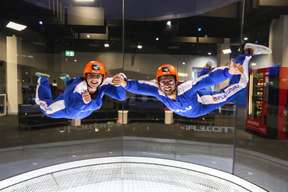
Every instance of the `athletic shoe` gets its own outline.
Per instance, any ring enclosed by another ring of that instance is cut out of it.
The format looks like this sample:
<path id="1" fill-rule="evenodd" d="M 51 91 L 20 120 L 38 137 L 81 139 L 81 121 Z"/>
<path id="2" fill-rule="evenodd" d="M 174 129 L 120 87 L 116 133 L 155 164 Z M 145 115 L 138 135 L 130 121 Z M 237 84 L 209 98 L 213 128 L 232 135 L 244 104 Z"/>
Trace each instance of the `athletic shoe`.
<path id="1" fill-rule="evenodd" d="M 42 77 L 46 77 L 49 78 L 51 76 L 49 74 L 38 72 L 35 73 L 35 74 L 38 78 Z"/>
<path id="2" fill-rule="evenodd" d="M 64 84 L 67 85 L 67 84 L 72 78 L 68 75 L 70 74 L 67 74 L 63 73 L 65 74 L 61 74 L 59 78 L 62 80 L 63 80 Z"/>
<path id="3" fill-rule="evenodd" d="M 244 47 L 244 51 L 247 50 L 252 49 L 253 51 L 253 55 L 260 55 L 264 54 L 265 55 L 273 53 L 271 52 L 273 51 L 269 48 L 265 46 L 251 43 L 246 43 Z"/>

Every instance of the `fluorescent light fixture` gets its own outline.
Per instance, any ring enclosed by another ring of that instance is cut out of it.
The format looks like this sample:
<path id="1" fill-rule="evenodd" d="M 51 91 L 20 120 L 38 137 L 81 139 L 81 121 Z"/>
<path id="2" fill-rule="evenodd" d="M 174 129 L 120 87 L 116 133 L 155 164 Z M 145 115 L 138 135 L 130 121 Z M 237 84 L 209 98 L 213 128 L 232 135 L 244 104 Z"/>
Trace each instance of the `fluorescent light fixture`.
<path id="1" fill-rule="evenodd" d="M 178 72 L 178 76 L 181 77 L 188 77 L 188 75 L 189 74 L 185 73 Z"/>
<path id="2" fill-rule="evenodd" d="M 210 52 L 208 52 L 208 55 L 212 55 L 212 53 Z"/>
<path id="3" fill-rule="evenodd" d="M 81 2 L 85 3 L 90 2 L 94 2 L 96 0 L 73 0 L 76 2 Z"/>
<path id="4" fill-rule="evenodd" d="M 68 57 L 74 57 L 75 56 L 75 52 L 72 50 L 65 50 L 65 56 Z"/>
<path id="5" fill-rule="evenodd" d="M 138 44 L 137 47 L 138 49 L 142 49 L 144 47 L 142 45 Z"/>
<path id="6" fill-rule="evenodd" d="M 232 52 L 230 48 L 228 49 L 224 49 L 222 50 L 223 54 L 230 54 Z"/>
<path id="7" fill-rule="evenodd" d="M 166 25 L 170 27 L 172 24 L 172 22 L 170 20 L 166 22 Z"/>
<path id="8" fill-rule="evenodd" d="M 25 25 L 19 24 L 11 21 L 5 26 L 8 28 L 15 29 L 13 30 L 21 31 L 27 28 L 27 26 Z"/>
<path id="9" fill-rule="evenodd" d="M 105 43 L 104 46 L 105 48 L 109 48 L 110 47 L 109 43 Z"/>

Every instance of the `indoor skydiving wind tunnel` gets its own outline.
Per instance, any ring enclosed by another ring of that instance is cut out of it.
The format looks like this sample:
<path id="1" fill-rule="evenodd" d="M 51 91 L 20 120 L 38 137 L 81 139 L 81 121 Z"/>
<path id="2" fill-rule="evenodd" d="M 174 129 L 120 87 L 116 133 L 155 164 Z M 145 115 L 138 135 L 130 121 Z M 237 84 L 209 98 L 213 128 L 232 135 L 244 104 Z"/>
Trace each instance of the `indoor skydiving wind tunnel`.
<path id="1" fill-rule="evenodd" d="M 283 0 L 186 0 L 179 1 L 85 0 L 2 0 L 0 7 L 0 191 L 7 192 L 75 191 L 79 192 L 100 191 L 153 191 L 234 192 L 251 191 L 288 192 L 288 186 L 288 51 L 288 2 Z"/>

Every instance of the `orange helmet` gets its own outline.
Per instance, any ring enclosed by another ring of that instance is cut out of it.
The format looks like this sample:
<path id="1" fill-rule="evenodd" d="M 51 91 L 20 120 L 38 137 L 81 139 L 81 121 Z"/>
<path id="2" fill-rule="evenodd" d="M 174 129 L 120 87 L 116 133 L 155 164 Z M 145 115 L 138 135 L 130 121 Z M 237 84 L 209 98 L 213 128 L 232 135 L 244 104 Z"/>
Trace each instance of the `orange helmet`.
<path id="1" fill-rule="evenodd" d="M 103 77 L 105 77 L 107 73 L 105 67 L 105 66 L 102 62 L 98 61 L 89 61 L 85 66 L 83 72 L 84 77 L 85 77 L 87 73 L 95 73 L 103 75 Z"/>
<path id="2" fill-rule="evenodd" d="M 173 65 L 169 64 L 162 64 L 157 68 L 156 72 L 156 76 L 157 80 L 162 76 L 167 75 L 175 76 L 177 82 L 178 80 L 178 75 L 177 70 Z"/>

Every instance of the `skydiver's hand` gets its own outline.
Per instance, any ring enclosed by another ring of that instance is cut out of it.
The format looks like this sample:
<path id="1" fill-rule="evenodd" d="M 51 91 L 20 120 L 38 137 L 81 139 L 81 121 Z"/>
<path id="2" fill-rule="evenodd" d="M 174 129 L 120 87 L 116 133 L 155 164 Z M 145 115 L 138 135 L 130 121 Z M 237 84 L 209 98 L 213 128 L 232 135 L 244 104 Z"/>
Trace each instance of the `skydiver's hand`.
<path id="1" fill-rule="evenodd" d="M 91 102 L 91 96 L 88 91 L 88 90 L 82 93 L 82 98 L 85 104 L 87 104 Z"/>
<path id="2" fill-rule="evenodd" d="M 235 75 L 242 74 L 243 72 L 243 66 L 239 64 L 234 63 L 234 62 L 232 59 L 229 65 L 229 73 L 233 75 Z"/>
<path id="3" fill-rule="evenodd" d="M 121 86 L 125 87 L 127 83 L 126 78 L 126 77 L 123 73 L 119 73 L 119 74 L 114 75 L 112 80 L 112 84 L 116 86 Z"/>

